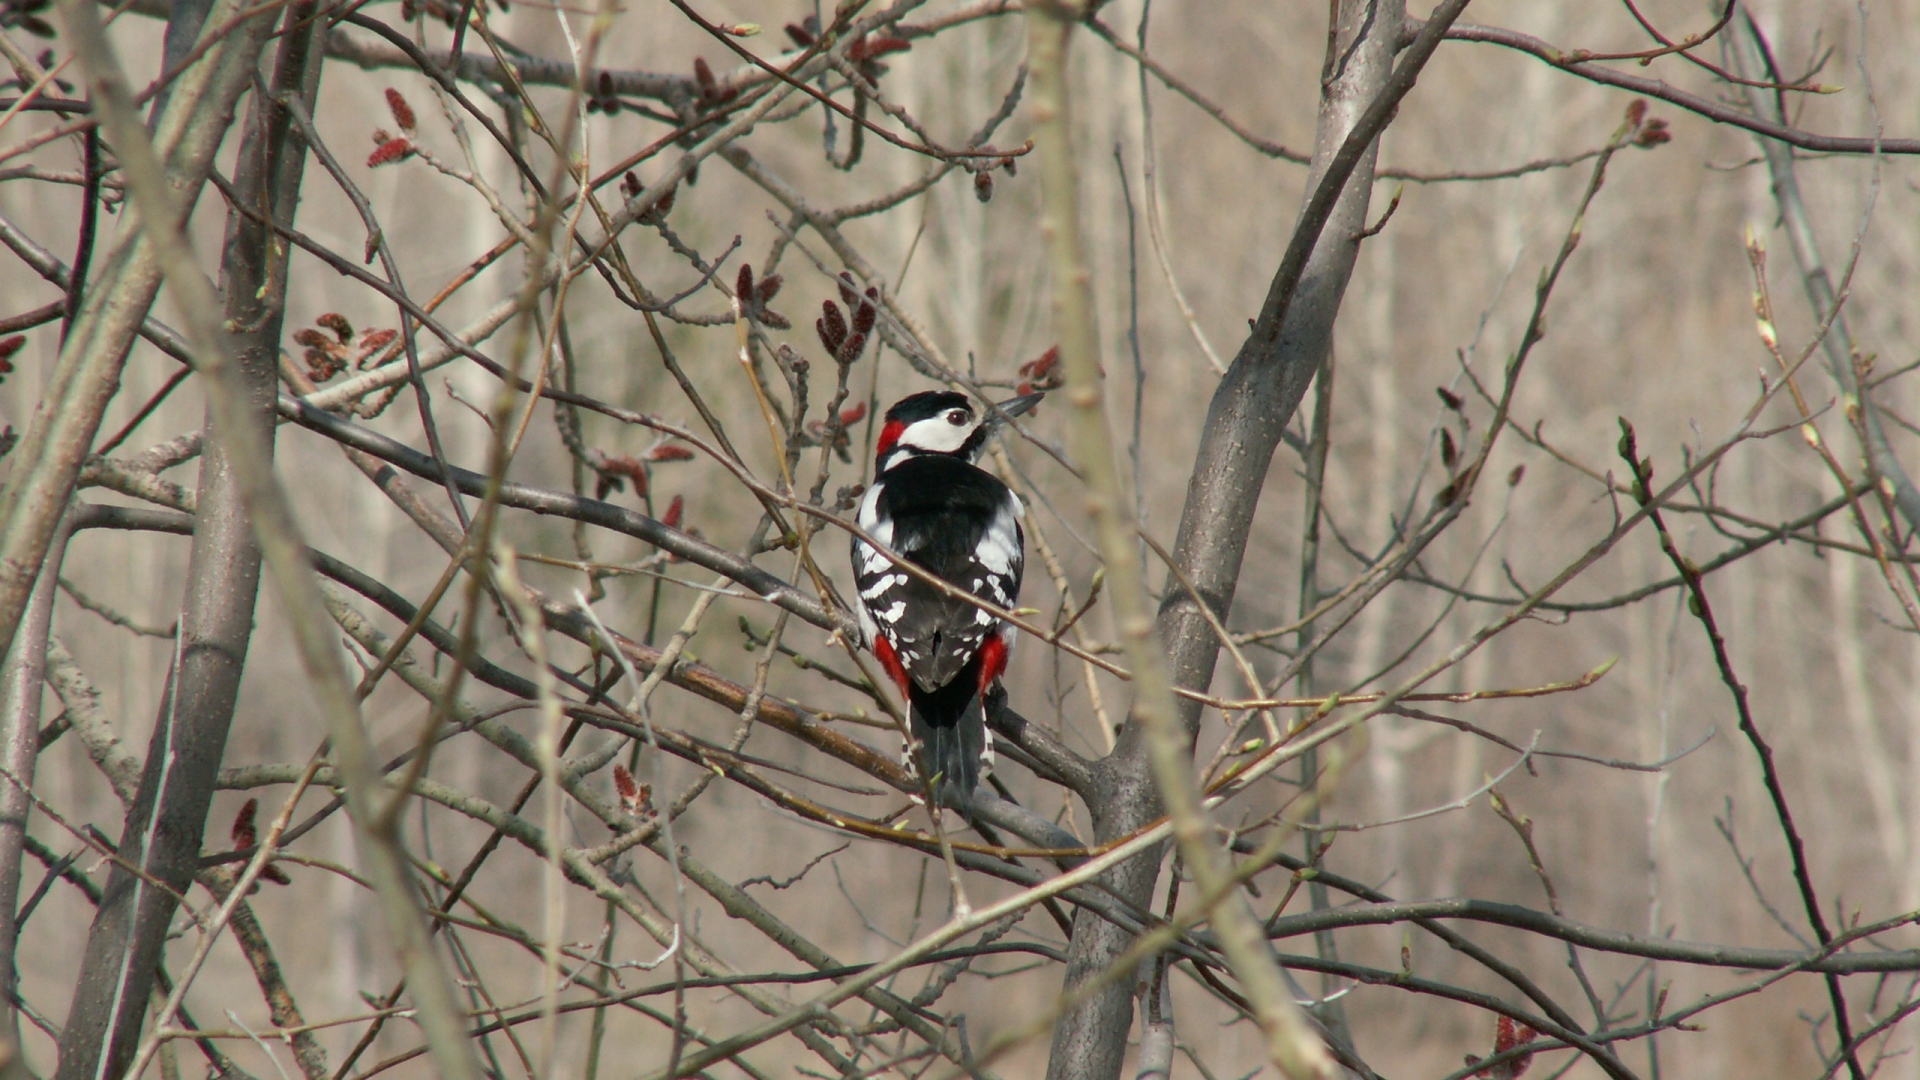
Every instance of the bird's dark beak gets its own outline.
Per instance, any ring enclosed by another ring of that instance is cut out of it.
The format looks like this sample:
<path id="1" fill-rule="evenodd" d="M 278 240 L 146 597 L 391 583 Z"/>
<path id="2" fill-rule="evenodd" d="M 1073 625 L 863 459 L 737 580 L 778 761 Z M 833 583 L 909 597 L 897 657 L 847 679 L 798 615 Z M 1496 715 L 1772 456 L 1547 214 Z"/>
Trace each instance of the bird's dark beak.
<path id="1" fill-rule="evenodd" d="M 1027 394 L 998 403 L 994 407 L 994 413 L 990 420 L 995 426 L 1004 425 L 1008 420 L 1031 412 L 1045 396 L 1045 391 Z"/>

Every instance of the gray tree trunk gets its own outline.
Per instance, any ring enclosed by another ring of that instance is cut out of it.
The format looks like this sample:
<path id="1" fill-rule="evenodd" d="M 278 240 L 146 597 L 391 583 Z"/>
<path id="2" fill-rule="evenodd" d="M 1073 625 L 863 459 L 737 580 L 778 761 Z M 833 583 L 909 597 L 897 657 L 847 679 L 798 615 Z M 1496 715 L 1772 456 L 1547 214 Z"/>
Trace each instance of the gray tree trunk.
<path id="1" fill-rule="evenodd" d="M 16 919 L 28 822 L 32 811 L 31 787 L 39 750 L 39 732 L 48 644 L 59 575 L 71 529 L 70 518 L 57 529 L 4 668 L 0 670 L 0 764 L 8 774 L 0 779 L 0 985 L 6 992 L 0 999 L 0 1043 L 19 1051 L 19 1012 L 13 1003 L 17 995 L 16 955 L 19 930 Z"/>
<path id="2" fill-rule="evenodd" d="M 194 881 L 214 784 L 230 727 L 251 634 L 262 560 L 224 441 L 213 434 L 211 414 L 197 497 L 197 518 L 175 660 L 148 752 L 139 792 L 123 829 L 119 853 L 182 895 Z M 175 897 L 116 865 L 96 914 L 61 1044 L 59 1080 L 98 1080 L 123 1074 L 138 1047 L 141 1027 L 175 905 Z M 229 215 L 222 269 L 226 321 L 250 399 L 249 420 L 272 445 L 288 245 L 272 243 L 269 225 L 236 210 Z M 283 107 L 255 96 L 239 153 L 234 191 L 242 208 L 270 209 L 274 221 L 292 222 L 307 150 Z M 273 93 L 313 94 L 320 69 L 311 3 L 290 8 L 272 80 Z"/>
<path id="3" fill-rule="evenodd" d="M 1278 326 L 1271 325 L 1272 297 L 1216 390 L 1211 402 L 1179 527 L 1175 559 L 1207 603 L 1224 618 L 1231 607 L 1252 522 L 1273 453 L 1321 363 L 1330 350 L 1334 323 L 1354 265 L 1373 182 L 1376 147 L 1369 148 L 1342 192 Z M 1404 0 L 1340 0 L 1330 41 L 1313 158 L 1306 190 L 1312 192 L 1357 121 L 1387 82 L 1404 33 Z M 1131 980 L 1116 980 L 1062 1018 L 1055 1029 L 1048 1080 L 1112 1080 L 1120 1074 L 1131 1024 L 1134 990 Z M 1090 805 L 1098 843 L 1133 833 L 1163 815 L 1149 772 L 1145 734 L 1132 722 L 1125 726 L 1112 754 L 1097 765 Z M 1207 620 L 1171 575 L 1155 630 L 1170 656 L 1172 677 L 1178 687 L 1205 691 L 1211 684 L 1219 647 Z M 1083 910 L 1076 917 L 1065 982 L 1068 990 L 1109 967 L 1131 942 L 1131 936 Z M 1112 870 L 1102 884 L 1130 904 L 1147 907 L 1152 899 L 1160 858 L 1158 848 Z M 1179 698 L 1180 718 L 1192 739 L 1198 731 L 1200 705 Z"/>

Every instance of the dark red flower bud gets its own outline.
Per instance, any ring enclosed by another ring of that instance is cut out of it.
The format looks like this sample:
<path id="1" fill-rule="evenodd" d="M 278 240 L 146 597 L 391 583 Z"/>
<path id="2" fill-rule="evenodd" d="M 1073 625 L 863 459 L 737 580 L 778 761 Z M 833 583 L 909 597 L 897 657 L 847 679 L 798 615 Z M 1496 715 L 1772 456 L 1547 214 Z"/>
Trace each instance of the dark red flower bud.
<path id="1" fill-rule="evenodd" d="M 399 161 L 412 154 L 415 150 L 411 141 L 403 138 L 395 138 L 382 144 L 368 157 L 367 166 L 373 168 Z"/>
<path id="2" fill-rule="evenodd" d="M 255 847 L 257 843 L 256 815 L 258 807 L 258 798 L 248 800 L 236 814 L 231 829 L 231 836 L 234 850 L 245 850 Z"/>
<path id="3" fill-rule="evenodd" d="M 823 315 L 816 323 L 816 330 L 823 344 L 830 353 L 837 354 L 847 338 L 848 328 L 845 319 L 838 306 L 831 299 L 822 303 Z"/>
<path id="4" fill-rule="evenodd" d="M 386 101 L 396 122 L 403 131 L 410 134 L 416 130 L 416 117 L 411 107 L 397 89 L 390 87 L 385 90 Z"/>
<path id="5" fill-rule="evenodd" d="M 342 315 L 330 312 L 321 315 L 315 321 L 316 325 L 331 330 L 343 345 L 353 338 L 354 331 L 349 321 Z M 306 345 L 311 342 L 301 342 Z M 300 340 L 296 334 L 296 341 Z"/>

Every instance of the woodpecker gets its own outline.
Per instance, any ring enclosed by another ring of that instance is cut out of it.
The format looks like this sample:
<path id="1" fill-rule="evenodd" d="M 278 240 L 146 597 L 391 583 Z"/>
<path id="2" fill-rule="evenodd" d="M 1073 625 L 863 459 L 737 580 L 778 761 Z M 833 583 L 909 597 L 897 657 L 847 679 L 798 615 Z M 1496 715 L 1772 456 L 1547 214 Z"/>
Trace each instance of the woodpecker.
<path id="1" fill-rule="evenodd" d="M 887 411 L 876 447 L 876 479 L 861 501 L 857 520 L 862 529 L 907 562 L 1002 609 L 1012 609 L 1020 592 L 1024 560 L 1023 503 L 1003 482 L 973 464 L 1004 417 L 1028 412 L 1043 395 L 1031 394 L 999 405 L 997 416 L 983 417 L 963 393 L 930 390 L 904 398 Z M 910 741 L 902 757 L 910 773 L 938 778 L 934 797 L 942 804 L 964 806 L 993 761 L 992 737 L 985 724 L 985 699 L 1006 668 L 1016 629 L 988 612 L 911 575 L 857 536 L 852 543 L 852 562 L 859 595 L 858 617 L 871 649 L 909 704 Z"/>

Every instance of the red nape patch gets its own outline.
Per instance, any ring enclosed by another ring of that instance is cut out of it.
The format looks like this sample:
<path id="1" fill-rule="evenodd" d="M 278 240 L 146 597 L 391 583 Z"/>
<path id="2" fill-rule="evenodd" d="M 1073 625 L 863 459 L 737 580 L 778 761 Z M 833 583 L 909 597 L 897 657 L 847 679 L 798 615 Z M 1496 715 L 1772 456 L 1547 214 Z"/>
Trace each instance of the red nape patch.
<path id="1" fill-rule="evenodd" d="M 895 420 L 889 420 L 884 425 L 879 436 L 876 448 L 876 457 L 883 457 L 896 445 L 906 426 L 903 421 Z"/>
<path id="2" fill-rule="evenodd" d="M 979 691 L 983 694 L 991 687 L 992 683 L 1002 675 L 1006 667 L 1009 656 L 1009 649 L 1002 635 L 995 633 L 986 638 L 980 650 L 980 668 Z"/>
<path id="3" fill-rule="evenodd" d="M 873 651 L 887 674 L 894 682 L 903 696 L 909 695 L 909 680 L 908 675 L 887 638 L 879 635 L 873 643 Z"/>

